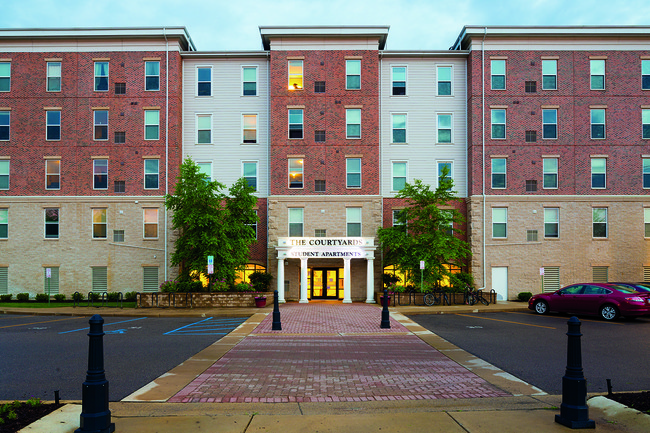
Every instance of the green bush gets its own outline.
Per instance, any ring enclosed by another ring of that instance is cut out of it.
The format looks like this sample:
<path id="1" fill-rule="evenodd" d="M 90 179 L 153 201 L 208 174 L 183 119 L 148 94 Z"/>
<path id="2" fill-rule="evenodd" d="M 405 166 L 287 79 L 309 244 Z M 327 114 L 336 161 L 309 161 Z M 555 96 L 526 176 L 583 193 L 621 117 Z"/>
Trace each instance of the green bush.
<path id="1" fill-rule="evenodd" d="M 54 295 L 53 296 L 55 301 L 60 302 L 61 302 L 65 301 L 66 297 L 66 295 L 64 294 L 56 294 Z"/>
<path id="2" fill-rule="evenodd" d="M 13 296 L 12 294 L 2 294 L 4 295 L 0 295 L 0 301 L 5 302 L 11 301 L 11 300 Z"/>
<path id="3" fill-rule="evenodd" d="M 472 287 L 474 286 L 474 282 L 472 274 L 465 272 L 459 272 L 451 275 L 450 279 L 451 285 L 448 291 L 457 293 L 462 292 L 466 290 L 467 286 Z"/>
<path id="4" fill-rule="evenodd" d="M 77 292 L 75 292 L 72 296 L 73 301 L 77 302 L 81 302 L 84 298 L 84 297 L 81 293 Z"/>
<path id="5" fill-rule="evenodd" d="M 259 290 L 255 289 L 253 285 L 249 283 L 242 283 L 244 282 L 237 284 L 234 286 L 234 291 L 241 292 L 265 291 L 268 291 L 266 290 Z"/>
<path id="6" fill-rule="evenodd" d="M 120 292 L 111 292 L 107 293 L 107 300 L 112 302 L 116 302 L 119 301 L 120 296 Z"/>
<path id="7" fill-rule="evenodd" d="M 129 292 L 124 293 L 124 298 L 123 298 L 125 302 L 135 302 L 137 298 L 137 292 L 133 291 Z"/>
<path id="8" fill-rule="evenodd" d="M 178 291 L 178 287 L 180 283 L 177 283 L 173 281 L 166 281 L 162 283 L 160 287 L 160 291 L 164 293 L 173 293 Z"/>
<path id="9" fill-rule="evenodd" d="M 180 282 L 176 283 L 176 291 L 185 293 L 190 292 L 203 292 L 204 288 L 201 281 L 186 281 L 184 282 Z"/>
<path id="10" fill-rule="evenodd" d="M 50 297 L 46 294 L 42 293 L 39 293 L 35 295 L 35 298 L 36 302 L 47 302 L 49 298 Z"/>
<path id="11" fill-rule="evenodd" d="M 522 292 L 518 294 L 517 299 L 520 301 L 526 302 L 534 295 L 530 292 Z"/>
<path id="12" fill-rule="evenodd" d="M 270 291 L 271 284 L 273 277 L 271 274 L 264 272 L 256 271 L 249 275 L 249 280 L 253 287 L 255 291 L 266 292 Z"/>
<path id="13" fill-rule="evenodd" d="M 20 293 L 16 295 L 16 300 L 20 302 L 25 302 L 29 300 L 29 294 L 27 293 Z"/>

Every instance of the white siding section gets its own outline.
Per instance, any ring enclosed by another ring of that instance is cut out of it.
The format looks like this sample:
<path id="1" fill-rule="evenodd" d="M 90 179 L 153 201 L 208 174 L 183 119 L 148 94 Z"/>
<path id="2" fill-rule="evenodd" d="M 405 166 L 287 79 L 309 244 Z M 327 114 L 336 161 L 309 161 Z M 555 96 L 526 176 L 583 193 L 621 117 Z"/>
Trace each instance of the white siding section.
<path id="1" fill-rule="evenodd" d="M 392 182 L 391 173 L 392 161 L 408 161 L 407 181 L 412 183 L 414 179 L 420 179 L 434 189 L 437 185 L 437 161 L 453 161 L 453 176 L 455 188 L 459 197 L 467 197 L 467 176 L 466 73 L 466 59 L 444 58 L 389 58 L 381 59 L 381 113 L 382 179 L 382 196 L 389 197 L 396 195 L 391 189 Z M 407 113 L 407 144 L 392 144 L 392 113 Z M 406 96 L 392 96 L 391 66 L 407 66 Z M 452 66 L 452 96 L 437 96 L 437 66 Z M 452 144 L 437 144 L 437 114 L 452 114 Z"/>
<path id="2" fill-rule="evenodd" d="M 216 58 L 184 59 L 183 66 L 183 157 L 190 157 L 197 162 L 212 162 L 212 179 L 222 183 L 229 187 L 242 176 L 242 161 L 258 161 L 257 196 L 262 197 L 268 196 L 268 83 L 267 78 L 268 64 L 266 58 L 254 57 L 249 58 L 221 59 Z M 212 144 L 197 144 L 196 114 L 212 114 Z M 257 96 L 242 96 L 242 66 L 257 66 Z M 211 96 L 197 96 L 197 66 L 212 66 Z M 243 144 L 243 132 L 242 114 L 257 114 L 257 144 Z"/>
<path id="3" fill-rule="evenodd" d="M 165 51 L 166 46 L 164 40 L 158 41 L 146 39 L 140 40 L 127 39 L 123 40 L 88 40 L 84 39 L 72 40 L 43 40 L 39 39 L 30 41 L 17 41 L 7 40 L 3 41 L 2 51 L 7 53 L 12 52 L 100 52 L 113 52 L 156 51 Z M 174 38 L 170 38 L 169 45 L 169 51 L 181 51 L 180 47 Z"/>

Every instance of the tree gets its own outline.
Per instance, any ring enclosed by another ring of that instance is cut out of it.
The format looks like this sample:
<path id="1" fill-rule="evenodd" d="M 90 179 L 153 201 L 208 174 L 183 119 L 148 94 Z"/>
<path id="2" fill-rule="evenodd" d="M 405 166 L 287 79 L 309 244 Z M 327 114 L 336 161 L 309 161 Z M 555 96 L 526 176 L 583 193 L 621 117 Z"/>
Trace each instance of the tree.
<path id="1" fill-rule="evenodd" d="M 446 167 L 440 178 L 439 185 L 434 191 L 420 180 L 415 180 L 413 184 L 407 184 L 395 197 L 405 199 L 407 206 L 399 212 L 396 223 L 393 227 L 378 229 L 379 241 L 384 251 L 384 260 L 409 276 L 415 284 L 420 281 L 420 260 L 425 262 L 423 276 L 425 287 L 433 287 L 446 277 L 451 279 L 450 264 L 460 264 L 471 254 L 469 245 L 455 235 L 461 234 L 456 228 L 452 234 L 451 226 L 452 222 L 458 224 L 464 221 L 462 214 L 451 205 L 457 198 L 453 190 L 453 182 L 449 177 Z"/>
<path id="2" fill-rule="evenodd" d="M 173 266 L 180 266 L 179 280 L 184 281 L 190 280 L 199 273 L 207 274 L 207 256 L 214 255 L 214 272 L 210 277 L 211 283 L 217 280 L 224 281 L 230 285 L 234 283 L 236 270 L 244 267 L 248 260 L 251 243 L 256 242 L 255 231 L 251 225 L 257 222 L 258 218 L 253 208 L 257 200 L 253 193 L 254 189 L 248 185 L 245 179 L 241 178 L 230 187 L 226 195 L 225 186 L 217 181 L 208 181 L 208 176 L 200 172 L 199 167 L 188 157 L 180 167 L 180 172 L 174 195 L 167 195 L 165 203 L 168 209 L 173 211 L 172 228 L 178 232 L 178 237 L 175 242 L 175 250 L 170 258 Z"/>

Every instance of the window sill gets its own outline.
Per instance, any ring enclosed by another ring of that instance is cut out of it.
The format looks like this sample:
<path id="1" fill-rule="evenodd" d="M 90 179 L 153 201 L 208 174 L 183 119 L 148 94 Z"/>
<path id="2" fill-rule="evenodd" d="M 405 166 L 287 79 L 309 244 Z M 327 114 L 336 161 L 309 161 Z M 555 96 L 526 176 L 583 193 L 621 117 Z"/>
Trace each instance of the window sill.
<path id="1" fill-rule="evenodd" d="M 408 142 L 391 142 L 390 145 L 408 145 Z"/>
<path id="2" fill-rule="evenodd" d="M 157 238 L 143 238 L 143 241 L 158 241 L 161 239 Z"/>
<path id="3" fill-rule="evenodd" d="M 95 241 L 106 241 L 109 239 L 107 238 L 93 238 L 90 240 Z"/>
<path id="4" fill-rule="evenodd" d="M 597 237 L 599 238 L 592 237 L 592 241 L 606 241 L 609 239 L 606 237 Z"/>
<path id="5" fill-rule="evenodd" d="M 195 145 L 200 146 L 207 146 L 214 145 L 214 143 L 195 143 Z"/>
<path id="6" fill-rule="evenodd" d="M 59 238 L 45 238 L 42 240 L 47 241 L 59 241 Z"/>
<path id="7" fill-rule="evenodd" d="M 241 145 L 248 146 L 254 145 L 258 145 L 261 144 L 257 142 L 253 143 L 247 143 L 244 142 L 240 143 Z"/>
<path id="8" fill-rule="evenodd" d="M 454 143 L 452 142 L 441 142 L 443 143 L 438 142 L 434 144 L 439 145 L 445 146 L 454 145 Z"/>
<path id="9" fill-rule="evenodd" d="M 560 241 L 560 238 L 558 237 L 543 237 L 544 241 Z"/>
<path id="10" fill-rule="evenodd" d="M 543 88 L 540 90 L 545 91 L 558 91 L 558 89 L 545 89 Z"/>

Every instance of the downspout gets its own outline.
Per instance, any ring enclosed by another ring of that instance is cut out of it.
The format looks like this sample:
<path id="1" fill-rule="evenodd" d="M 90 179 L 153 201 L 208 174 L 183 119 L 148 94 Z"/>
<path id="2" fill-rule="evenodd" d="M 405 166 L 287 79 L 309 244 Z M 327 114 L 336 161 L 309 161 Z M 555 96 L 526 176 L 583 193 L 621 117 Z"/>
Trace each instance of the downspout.
<path id="1" fill-rule="evenodd" d="M 484 44 L 487 34 L 487 27 L 484 27 L 484 36 L 481 43 L 482 63 L 482 208 L 483 206 L 482 215 L 482 254 L 483 286 L 484 290 L 487 286 L 486 281 L 486 188 L 485 184 L 486 180 L 486 171 L 485 140 L 485 55 Z"/>
<path id="2" fill-rule="evenodd" d="M 383 156 L 382 121 L 382 92 L 383 78 L 382 74 L 383 70 L 383 54 L 380 50 L 379 55 L 379 83 L 378 87 L 379 91 L 378 111 L 379 147 L 379 165 L 378 169 L 379 181 L 380 208 L 381 212 L 381 219 L 380 228 L 383 228 L 384 222 L 384 216 L 383 173 L 383 165 L 384 161 Z M 383 248 L 379 248 L 381 261 L 380 262 L 382 275 L 383 275 L 384 263 Z M 383 290 L 383 283 L 381 283 L 380 290 Z"/>
<path id="3" fill-rule="evenodd" d="M 266 269 L 269 270 L 270 263 L 269 262 L 269 254 L 268 254 L 270 238 L 269 233 L 270 198 L 271 172 L 270 154 L 271 138 L 271 133 L 270 120 L 271 116 L 270 95 L 271 91 L 270 80 L 270 50 L 267 54 L 267 60 L 266 64 L 267 70 L 267 80 L 266 84 L 267 100 L 267 145 L 266 143 L 267 151 L 266 169 L 267 173 L 266 200 L 266 243 L 267 247 L 266 260 Z M 282 282 L 283 286 L 284 282 Z"/>
<path id="4" fill-rule="evenodd" d="M 169 46 L 165 28 L 163 28 L 163 32 L 166 44 L 166 55 L 165 94 L 165 198 L 169 191 L 169 173 L 168 169 L 169 133 L 168 129 L 169 123 Z M 165 263 L 164 268 L 164 281 L 168 281 L 168 212 L 165 204 L 164 211 L 164 259 Z"/>

